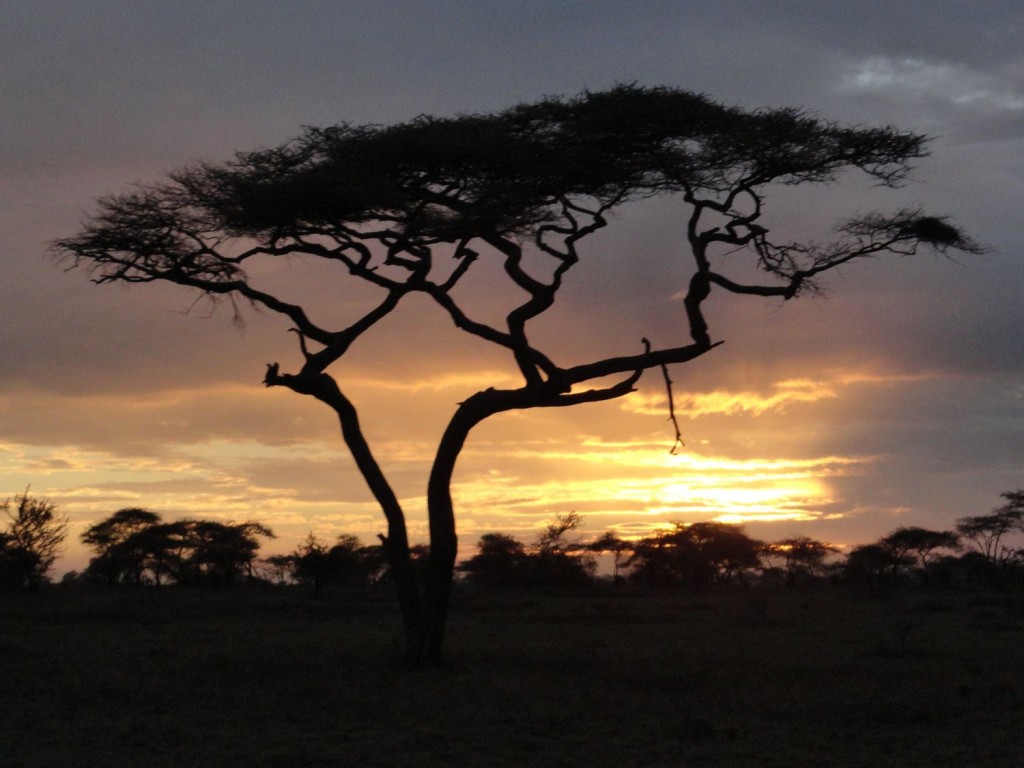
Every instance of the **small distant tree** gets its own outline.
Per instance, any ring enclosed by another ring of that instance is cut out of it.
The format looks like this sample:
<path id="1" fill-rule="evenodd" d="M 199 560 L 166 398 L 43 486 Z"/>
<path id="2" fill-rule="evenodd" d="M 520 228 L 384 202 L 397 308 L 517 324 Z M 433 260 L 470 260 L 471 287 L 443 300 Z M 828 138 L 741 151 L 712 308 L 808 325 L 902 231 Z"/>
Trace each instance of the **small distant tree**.
<path id="1" fill-rule="evenodd" d="M 658 532 L 635 543 L 632 556 L 627 563 L 632 569 L 630 577 L 638 582 L 655 586 L 665 586 L 680 584 L 696 588 L 718 581 L 725 583 L 734 580 L 745 581 L 745 575 L 760 566 L 759 554 L 762 544 L 746 535 L 741 525 L 713 522 L 699 522 L 691 524 L 676 523 L 673 529 Z"/>
<path id="2" fill-rule="evenodd" d="M 386 565 L 379 547 L 364 547 L 356 535 L 340 534 L 332 546 L 311 532 L 290 556 L 294 566 L 293 576 L 296 581 L 311 585 L 314 597 L 319 597 L 328 584 L 353 586 L 357 585 L 364 586 L 373 580 L 382 576 L 381 571 Z"/>
<path id="3" fill-rule="evenodd" d="M 192 551 L 183 567 L 198 584 L 227 585 L 235 582 L 241 578 L 253 576 L 253 565 L 260 547 L 260 538 L 275 538 L 273 532 L 263 524 L 250 521 L 234 524 L 203 520 L 185 520 L 184 524 Z"/>
<path id="4" fill-rule="evenodd" d="M 960 537 L 952 531 L 938 531 L 915 527 L 900 527 L 880 540 L 879 544 L 889 550 L 897 561 L 906 562 L 908 557 L 914 558 L 924 581 L 928 582 L 930 566 L 943 550 L 951 551 L 960 548 Z"/>
<path id="5" fill-rule="evenodd" d="M 330 564 L 330 579 L 339 584 L 343 584 L 364 586 L 368 579 L 367 563 L 364 557 L 365 549 L 357 536 L 350 534 L 340 534 L 327 552 L 327 557 Z"/>
<path id="6" fill-rule="evenodd" d="M 30 496 L 27 489 L 24 493 L 0 503 L 0 510 L 6 515 L 8 522 L 6 529 L 0 532 L 0 580 L 9 586 L 34 588 L 48 581 L 50 571 L 60 552 L 67 534 L 68 517 L 58 511 L 54 504 L 45 499 Z"/>
<path id="7" fill-rule="evenodd" d="M 188 521 L 179 520 L 170 522 L 162 522 L 141 528 L 126 539 L 123 546 L 125 550 L 133 553 L 131 558 L 137 558 L 141 565 L 142 583 L 159 586 L 169 582 L 184 586 L 197 584 L 198 578 L 190 565 L 194 542 L 189 529 Z"/>
<path id="8" fill-rule="evenodd" d="M 141 508 L 133 507 L 118 510 L 109 517 L 88 527 L 81 535 L 82 542 L 92 548 L 96 553 L 90 561 L 86 572 L 88 577 L 101 580 L 111 584 L 119 583 L 142 584 L 148 552 L 138 545 L 142 539 L 136 534 L 161 522 L 159 514 Z"/>
<path id="9" fill-rule="evenodd" d="M 838 548 L 809 537 L 799 536 L 782 539 L 765 545 L 762 550 L 762 557 L 769 563 L 779 563 L 778 567 L 785 576 L 786 584 L 792 586 L 801 578 L 814 579 L 822 575 L 825 569 L 826 560 L 830 555 L 840 552 Z"/>
<path id="10" fill-rule="evenodd" d="M 1008 559 L 1013 552 L 1012 548 L 1004 546 L 1004 541 L 1010 534 L 1024 530 L 1024 490 L 1000 494 L 1008 502 L 988 515 L 959 518 L 956 523 L 956 531 L 966 539 L 993 564 L 998 564 Z"/>
<path id="11" fill-rule="evenodd" d="M 87 570 L 88 577 L 112 583 L 122 583 L 159 585 L 169 583 L 185 586 L 229 585 L 243 578 L 256 578 L 255 567 L 261 538 L 274 538 L 273 532 L 263 524 L 255 522 L 227 523 L 197 519 L 182 519 L 164 523 L 158 514 L 139 508 L 126 508 L 89 527 L 82 535 L 82 540 L 96 551 Z"/>
<path id="12" fill-rule="evenodd" d="M 479 539 L 477 553 L 460 564 L 457 569 L 465 575 L 469 582 L 494 587 L 524 586 L 528 580 L 529 558 L 524 544 L 512 536 L 502 533 L 494 532 L 485 534 Z"/>
<path id="13" fill-rule="evenodd" d="M 264 558 L 262 562 L 262 570 L 265 579 L 274 584 L 280 585 L 284 585 L 294 580 L 294 576 L 296 564 L 293 556 L 289 554 L 276 554 Z"/>
<path id="14" fill-rule="evenodd" d="M 330 566 L 327 554 L 330 546 L 311 531 L 300 545 L 289 555 L 294 565 L 293 576 L 298 582 L 310 584 L 314 598 L 319 597 L 326 582 L 330 576 Z"/>
<path id="15" fill-rule="evenodd" d="M 628 541 L 621 538 L 613 531 L 608 530 L 599 537 L 587 543 L 586 548 L 591 552 L 597 554 L 611 554 L 613 561 L 613 579 L 617 581 L 621 578 L 620 570 L 625 558 L 632 550 L 633 545 Z"/>
<path id="16" fill-rule="evenodd" d="M 890 549 L 878 542 L 854 547 L 848 554 L 843 572 L 851 581 L 865 585 L 872 593 L 887 581 L 892 582 L 899 569 L 914 565 L 914 559 L 908 555 L 898 556 Z"/>
<path id="17" fill-rule="evenodd" d="M 572 511 L 566 514 L 557 514 L 552 522 L 546 524 L 540 536 L 531 560 L 534 573 L 533 578 L 538 585 L 553 586 L 584 583 L 589 581 L 595 565 L 594 558 L 585 546 L 566 538 L 567 534 L 577 530 L 583 523 L 583 518 L 579 513 Z"/>

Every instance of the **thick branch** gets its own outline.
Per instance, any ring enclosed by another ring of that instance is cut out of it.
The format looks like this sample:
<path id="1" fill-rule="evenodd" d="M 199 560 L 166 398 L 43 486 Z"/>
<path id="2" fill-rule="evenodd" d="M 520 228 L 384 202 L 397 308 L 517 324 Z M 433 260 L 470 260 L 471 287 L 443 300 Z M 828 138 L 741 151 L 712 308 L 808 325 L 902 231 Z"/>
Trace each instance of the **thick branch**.
<path id="1" fill-rule="evenodd" d="M 609 358 L 561 370 L 559 377 L 560 381 L 570 386 L 600 377 L 621 373 L 648 369 L 664 365 L 686 363 L 699 357 L 711 349 L 719 346 L 724 342 L 718 342 L 711 344 L 693 344 L 688 346 L 649 351 L 637 355 Z"/>

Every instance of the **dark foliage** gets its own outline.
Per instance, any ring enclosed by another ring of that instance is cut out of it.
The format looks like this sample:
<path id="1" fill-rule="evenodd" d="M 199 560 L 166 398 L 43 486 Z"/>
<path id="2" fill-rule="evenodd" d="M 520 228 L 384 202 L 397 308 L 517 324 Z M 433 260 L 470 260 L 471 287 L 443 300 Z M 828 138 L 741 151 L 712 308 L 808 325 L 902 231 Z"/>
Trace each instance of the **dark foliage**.
<path id="1" fill-rule="evenodd" d="M 82 540 L 96 551 L 87 568 L 86 577 L 112 584 L 120 583 L 137 585 L 173 583 L 183 586 L 228 585 L 242 578 L 252 578 L 260 538 L 273 538 L 272 530 L 259 523 L 249 522 L 234 524 L 203 520 L 187 519 L 166 523 L 156 514 L 137 507 L 116 511 L 112 516 L 89 527 L 82 535 Z"/>
<path id="2" fill-rule="evenodd" d="M 741 526 L 711 522 L 704 522 L 687 525 L 678 524 L 671 530 L 659 532 L 638 542 L 628 563 L 631 569 L 631 579 L 642 584 L 660 587 L 678 585 L 696 588 L 715 582 L 743 581 L 761 565 L 758 555 L 763 544 L 746 536 Z"/>
<path id="3" fill-rule="evenodd" d="M 47 500 L 30 496 L 27 490 L 21 494 L 0 504 L 0 509 L 7 518 L 7 528 L 0 531 L 0 586 L 19 588 L 35 588 L 48 581 L 49 573 L 61 550 L 67 533 L 68 517 L 57 510 L 56 506 Z"/>
<path id="4" fill-rule="evenodd" d="M 528 547 L 513 537 L 500 533 L 485 534 L 479 541 L 477 554 L 460 564 L 458 568 L 470 583 L 493 587 L 535 587 L 558 588 L 584 585 L 590 583 L 594 569 L 594 564 L 589 546 L 566 540 L 566 534 L 578 528 L 583 520 L 576 512 L 557 516 L 554 521 L 546 525 L 535 546 Z"/>
<path id="5" fill-rule="evenodd" d="M 122 583 L 142 584 L 147 555 L 144 545 L 145 537 L 135 535 L 160 522 L 160 515 L 141 508 L 125 508 L 86 529 L 81 536 L 82 542 L 91 547 L 97 554 L 89 562 L 88 575 L 111 584 Z"/>
<path id="6" fill-rule="evenodd" d="M 966 539 L 991 562 L 998 563 L 1015 559 L 1016 551 L 1005 544 L 1007 538 L 1011 533 L 1024 531 L 1024 491 L 1016 491 L 1001 494 L 1007 503 L 990 514 L 958 519 L 956 526 L 957 532 Z"/>
<path id="7" fill-rule="evenodd" d="M 787 585 L 792 586 L 801 581 L 812 581 L 822 576 L 826 570 L 826 561 L 829 556 L 839 552 L 838 548 L 823 542 L 807 537 L 801 536 L 787 538 L 764 545 L 761 550 L 761 557 L 766 571 L 777 569 L 782 575 Z"/>

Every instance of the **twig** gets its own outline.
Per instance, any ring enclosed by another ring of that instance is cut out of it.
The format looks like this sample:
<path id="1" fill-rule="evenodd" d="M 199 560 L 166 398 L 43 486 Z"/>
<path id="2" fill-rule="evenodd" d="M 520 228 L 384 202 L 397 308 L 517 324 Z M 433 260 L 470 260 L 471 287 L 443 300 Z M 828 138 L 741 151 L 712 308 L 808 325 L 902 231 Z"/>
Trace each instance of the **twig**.
<path id="1" fill-rule="evenodd" d="M 667 364 L 661 364 L 661 368 L 666 386 L 669 414 L 669 420 L 673 425 L 675 432 L 675 439 L 670 451 L 670 455 L 675 455 L 678 448 L 686 446 L 680 430 L 674 406 L 673 383 L 669 375 Z"/>

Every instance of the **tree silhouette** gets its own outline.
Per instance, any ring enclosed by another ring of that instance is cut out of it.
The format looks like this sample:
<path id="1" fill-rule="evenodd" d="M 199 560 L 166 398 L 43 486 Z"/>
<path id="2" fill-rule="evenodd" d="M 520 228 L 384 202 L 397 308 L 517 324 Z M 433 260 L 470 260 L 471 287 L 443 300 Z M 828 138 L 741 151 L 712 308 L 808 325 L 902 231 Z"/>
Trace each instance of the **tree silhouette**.
<path id="1" fill-rule="evenodd" d="M 182 586 L 228 585 L 243 577 L 253 578 L 260 537 L 273 538 L 274 534 L 266 526 L 251 521 L 237 524 L 193 519 L 183 519 L 168 523 L 162 522 L 158 514 L 139 508 L 126 508 L 87 528 L 80 538 L 97 552 L 88 565 L 87 575 L 111 583 L 151 584 L 159 585 L 169 580 Z"/>
<path id="2" fill-rule="evenodd" d="M 1014 550 L 1005 546 L 1005 540 L 1008 535 L 1014 532 L 1024 531 L 1024 490 L 1000 494 L 1008 502 L 988 515 L 961 518 L 956 521 L 956 529 L 959 534 L 968 540 L 993 564 L 998 564 L 1011 558 L 1014 554 Z"/>
<path id="3" fill-rule="evenodd" d="M 348 534 L 339 535 L 334 545 L 329 545 L 311 532 L 294 552 L 288 556 L 292 563 L 292 577 L 297 581 L 311 585 L 314 598 L 319 597 L 327 584 L 366 584 L 376 576 L 380 568 L 371 548 L 363 547 L 358 537 Z"/>
<path id="4" fill-rule="evenodd" d="M 916 559 L 916 564 L 920 566 L 922 579 L 928 582 L 930 566 L 936 557 L 938 550 L 954 550 L 959 548 L 959 536 L 951 531 L 937 531 L 916 527 L 900 527 L 879 541 L 880 545 L 890 550 L 897 561 L 905 561 L 908 555 L 913 555 Z"/>
<path id="5" fill-rule="evenodd" d="M 479 539 L 477 553 L 459 565 L 458 570 L 464 574 L 471 583 L 493 587 L 553 587 L 577 585 L 589 583 L 595 566 L 590 546 L 566 539 L 566 534 L 577 529 L 582 523 L 582 518 L 576 511 L 565 514 L 556 514 L 555 519 L 544 526 L 535 546 L 528 546 L 512 536 L 501 533 L 487 533 Z"/>
<path id="6" fill-rule="evenodd" d="M 728 582 L 734 579 L 744 581 L 745 573 L 760 567 L 759 553 L 763 544 L 746 536 L 741 526 L 715 522 L 699 522 L 688 525 L 677 523 L 673 529 L 660 531 L 637 542 L 627 563 L 632 568 L 631 578 L 640 583 L 655 586 L 683 585 L 698 588 L 714 582 Z"/>
<path id="7" fill-rule="evenodd" d="M 535 573 L 533 578 L 538 584 L 549 586 L 580 584 L 590 581 L 591 575 L 596 565 L 593 557 L 586 546 L 567 539 L 565 535 L 578 529 L 583 523 L 582 515 L 574 511 L 564 514 L 556 514 L 555 519 L 544 527 L 531 558 L 531 564 Z"/>
<path id="8" fill-rule="evenodd" d="M 892 581 L 900 568 L 911 566 L 915 562 L 913 557 L 905 554 L 899 557 L 891 548 L 878 543 L 855 546 L 848 554 L 844 568 L 846 575 L 853 581 L 863 583 L 872 593 L 886 580 Z"/>
<path id="9" fill-rule="evenodd" d="M 28 490 L 12 499 L 7 499 L 0 503 L 0 509 L 8 519 L 7 529 L 0 532 L 0 583 L 8 586 L 35 588 L 47 581 L 48 575 L 62 547 L 67 534 L 68 520 L 67 516 L 59 512 L 54 504 L 45 499 L 30 496 Z"/>
<path id="10" fill-rule="evenodd" d="M 186 520 L 180 522 L 186 532 L 186 537 L 191 551 L 189 556 L 182 564 L 183 583 L 228 585 L 243 577 L 253 577 L 253 564 L 260 546 L 259 538 L 274 538 L 273 532 L 264 525 L 252 521 L 234 524 L 202 520 Z"/>
<path id="11" fill-rule="evenodd" d="M 766 561 L 781 563 L 781 569 L 785 576 L 786 584 L 792 586 L 802 577 L 814 578 L 820 576 L 824 569 L 826 557 L 840 551 L 836 547 L 805 536 L 798 536 L 782 539 L 765 545 L 761 553 Z"/>
<path id="12" fill-rule="evenodd" d="M 0 531 L 0 587 L 12 589 L 18 589 L 27 586 L 31 583 L 31 575 L 38 569 L 39 560 L 38 556 L 31 552 L 25 550 L 15 544 L 13 539 L 8 533 Z"/>
<path id="13" fill-rule="evenodd" d="M 630 393 L 645 370 L 660 369 L 671 389 L 667 366 L 692 361 L 716 347 L 702 308 L 712 291 L 788 299 L 816 286 L 822 274 L 838 266 L 887 253 L 910 255 L 924 244 L 941 250 L 980 250 L 947 220 L 912 210 L 861 215 L 839 224 L 834 242 L 787 242 L 772 237 L 765 220 L 765 190 L 772 185 L 830 184 L 845 170 L 860 170 L 881 186 L 896 186 L 926 150 L 924 136 L 891 128 L 844 127 L 793 109 L 743 111 L 682 90 L 627 85 L 570 98 L 550 98 L 491 114 L 442 118 L 424 117 L 393 126 L 341 126 L 307 129 L 296 141 L 268 150 L 240 154 L 224 165 L 194 165 L 170 176 L 167 182 L 106 199 L 80 234 L 54 243 L 59 253 L 92 270 L 97 282 L 171 282 L 190 287 L 211 298 L 239 298 L 285 316 L 297 334 L 302 364 L 292 373 L 270 363 L 264 381 L 317 399 L 333 410 L 350 453 L 387 520 L 386 546 L 403 614 L 409 663 L 440 663 L 457 546 L 451 484 L 456 462 L 472 428 L 493 415 L 513 410 L 608 401 Z M 422 584 L 413 570 L 403 509 L 365 437 L 356 410 L 329 369 L 369 330 L 414 294 L 428 298 L 461 330 L 507 352 L 523 380 L 512 389 L 485 388 L 466 397 L 455 410 L 438 444 L 426 487 L 431 554 Z M 611 209 L 655 197 L 671 197 L 682 209 L 690 274 L 684 303 L 687 328 L 666 347 L 637 339 L 637 347 L 568 366 L 541 349 L 527 327 L 552 307 L 567 272 L 580 262 L 583 242 L 606 226 Z M 318 259 L 379 292 L 373 308 L 334 326 L 265 282 L 260 263 L 296 254 Z M 505 320 L 495 324 L 476 317 L 455 290 L 476 263 L 497 262 L 508 282 Z M 751 263 L 765 276 L 763 283 L 748 277 Z"/>
<path id="14" fill-rule="evenodd" d="M 467 559 L 459 565 L 459 570 L 467 575 L 470 582 L 497 587 L 523 586 L 528 583 L 529 557 L 524 544 L 513 537 L 502 533 L 488 533 L 480 537 L 477 554 Z"/>
<path id="15" fill-rule="evenodd" d="M 620 571 L 624 557 L 631 552 L 633 547 L 632 543 L 619 537 L 614 531 L 608 530 L 597 538 L 587 543 L 585 548 L 596 554 L 611 554 L 613 559 L 613 579 L 617 581 L 621 578 Z"/>
<path id="16" fill-rule="evenodd" d="M 81 535 L 82 542 L 94 549 L 96 554 L 90 561 L 87 570 L 88 575 L 101 579 L 109 584 L 122 583 L 142 584 L 147 552 L 139 546 L 140 538 L 136 534 L 161 522 L 159 514 L 140 508 L 124 508 L 105 519 L 87 528 Z"/>

